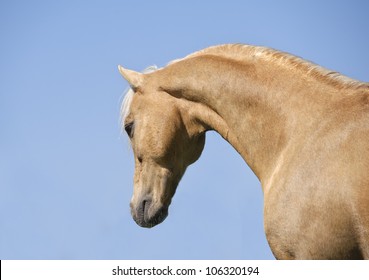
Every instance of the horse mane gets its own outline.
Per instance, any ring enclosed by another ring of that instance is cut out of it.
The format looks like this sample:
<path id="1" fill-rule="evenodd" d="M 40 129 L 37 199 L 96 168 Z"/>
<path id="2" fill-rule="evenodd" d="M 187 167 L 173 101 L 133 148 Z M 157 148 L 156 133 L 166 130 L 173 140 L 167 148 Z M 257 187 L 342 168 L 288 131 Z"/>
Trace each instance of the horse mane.
<path id="1" fill-rule="evenodd" d="M 313 77 L 321 81 L 331 85 L 339 89 L 360 89 L 369 90 L 369 83 L 362 82 L 352 79 L 337 72 L 330 70 L 311 62 L 285 52 L 275 50 L 275 49 L 259 46 L 255 46 L 240 44 L 225 44 L 223 45 L 213 46 L 193 53 L 188 55 L 183 58 L 170 61 L 167 65 L 169 65 L 194 57 L 204 55 L 211 55 L 220 56 L 225 58 L 242 62 L 243 61 L 257 60 L 258 59 L 271 63 L 287 67 L 295 71 L 296 70 Z M 127 88 L 120 110 L 121 121 L 123 126 L 125 120 L 129 113 L 130 107 L 134 92 L 131 88 Z M 158 69 L 156 65 L 147 67 L 143 72 L 144 74 L 156 71 Z"/>
<path id="2" fill-rule="evenodd" d="M 258 59 L 275 64 L 291 68 L 293 70 L 298 70 L 317 79 L 339 88 L 350 88 L 355 89 L 364 88 L 369 90 L 369 83 L 362 82 L 352 79 L 337 72 L 325 68 L 314 63 L 288 53 L 265 47 L 240 44 L 226 44 L 222 45 L 210 47 L 191 54 L 181 59 L 171 61 L 170 64 L 186 59 L 202 55 L 214 55 L 238 61 L 243 61 L 253 59 Z"/>

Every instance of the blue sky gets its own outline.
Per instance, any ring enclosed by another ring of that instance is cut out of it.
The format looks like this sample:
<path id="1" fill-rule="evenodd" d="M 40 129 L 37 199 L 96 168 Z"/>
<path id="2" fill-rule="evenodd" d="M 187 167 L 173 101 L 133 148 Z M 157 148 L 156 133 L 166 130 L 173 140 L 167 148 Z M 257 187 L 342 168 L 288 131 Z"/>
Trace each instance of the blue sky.
<path id="1" fill-rule="evenodd" d="M 205 149 L 199 161 L 189 168 L 179 186 L 166 221 L 153 229 L 139 228 L 130 217 L 129 203 L 132 192 L 133 158 L 126 135 L 121 134 L 119 124 L 119 104 L 127 83 L 119 76 L 117 64 L 139 71 L 153 64 L 164 66 L 167 62 L 208 46 L 225 43 L 245 43 L 268 46 L 292 53 L 359 80 L 369 81 L 369 5 L 367 1 L 152 1 L 38 1 L 0 1 L 0 243 L 0 259 L 273 259 L 263 231 L 263 201 L 260 183 L 233 148 L 215 133 L 208 133 Z"/>

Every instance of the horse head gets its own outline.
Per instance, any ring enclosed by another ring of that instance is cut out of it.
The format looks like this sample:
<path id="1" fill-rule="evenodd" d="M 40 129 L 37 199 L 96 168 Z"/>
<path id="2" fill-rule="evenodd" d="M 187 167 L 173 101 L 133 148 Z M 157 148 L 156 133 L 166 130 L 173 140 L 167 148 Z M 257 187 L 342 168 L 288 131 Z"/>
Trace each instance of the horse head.
<path id="1" fill-rule="evenodd" d="M 187 167 L 199 158 L 203 149 L 205 141 L 205 132 L 196 126 L 195 122 L 191 121 L 190 110 L 177 99 L 163 90 L 155 74 L 159 72 L 151 68 L 145 74 L 125 69 L 119 65 L 119 71 L 128 82 L 131 88 L 124 99 L 122 107 L 122 124 L 130 140 L 134 155 L 135 162 L 134 183 L 134 190 L 130 205 L 132 217 L 139 226 L 146 227 L 152 227 L 162 222 L 168 216 L 168 209 L 179 182 Z"/>

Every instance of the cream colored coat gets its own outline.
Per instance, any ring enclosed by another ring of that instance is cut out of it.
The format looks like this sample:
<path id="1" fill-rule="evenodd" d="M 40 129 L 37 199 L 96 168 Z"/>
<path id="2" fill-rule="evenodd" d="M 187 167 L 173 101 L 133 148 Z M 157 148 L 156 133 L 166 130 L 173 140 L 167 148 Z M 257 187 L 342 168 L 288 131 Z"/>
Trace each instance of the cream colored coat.
<path id="1" fill-rule="evenodd" d="M 134 192 L 131 203 L 132 216 L 140 226 L 151 227 L 163 221 L 167 215 L 169 205 L 186 167 L 198 159 L 204 146 L 206 130 L 215 130 L 238 151 L 260 180 L 264 194 L 264 221 L 266 237 L 275 256 L 279 259 L 369 259 L 369 84 L 358 82 L 285 53 L 266 48 L 243 45 L 225 45 L 208 48 L 190 55 L 154 72 L 143 74 L 119 67 L 121 73 L 134 89 L 127 96 L 124 103 L 124 125 L 130 137 L 135 158 Z"/>

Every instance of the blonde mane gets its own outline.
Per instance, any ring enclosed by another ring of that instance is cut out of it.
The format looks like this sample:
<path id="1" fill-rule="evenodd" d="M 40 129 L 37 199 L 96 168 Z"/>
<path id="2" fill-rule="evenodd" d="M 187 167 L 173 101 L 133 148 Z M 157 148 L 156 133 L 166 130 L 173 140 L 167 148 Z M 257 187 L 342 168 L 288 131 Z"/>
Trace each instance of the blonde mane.
<path id="1" fill-rule="evenodd" d="M 316 78 L 339 88 L 351 88 L 355 89 L 364 88 L 369 90 L 369 83 L 366 83 L 355 80 L 341 74 L 335 71 L 330 70 L 296 56 L 270 48 L 258 46 L 254 46 L 239 44 L 225 44 L 223 45 L 215 46 L 204 49 L 191 54 L 181 59 L 171 61 L 169 64 L 173 64 L 182 60 L 202 55 L 214 55 L 238 61 L 244 61 L 247 59 L 256 59 L 283 66 L 290 67 L 291 69 L 301 71 Z"/>
<path id="2" fill-rule="evenodd" d="M 269 63 L 275 64 L 291 68 L 294 71 L 300 71 L 337 88 L 344 89 L 360 89 L 369 90 L 369 83 L 361 82 L 350 78 L 339 73 L 325 68 L 296 56 L 270 48 L 258 46 L 254 46 L 239 44 L 225 44 L 223 45 L 213 46 L 193 53 L 188 55 L 183 58 L 172 60 L 166 65 L 170 65 L 193 57 L 204 55 L 211 55 L 220 56 L 229 59 L 239 61 L 250 61 L 251 59 L 265 61 Z M 124 122 L 129 113 L 130 107 L 134 92 L 130 87 L 126 91 L 121 107 L 120 113 L 122 125 L 124 125 Z M 154 65 L 145 69 L 142 73 L 150 73 L 156 71 L 158 68 Z"/>

